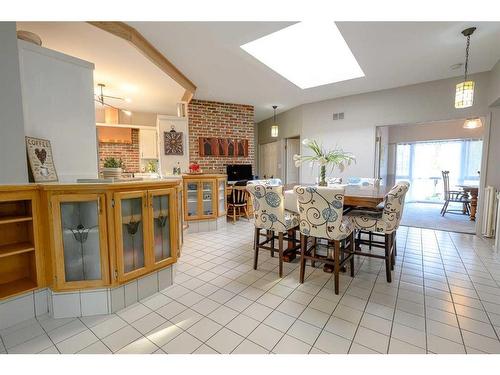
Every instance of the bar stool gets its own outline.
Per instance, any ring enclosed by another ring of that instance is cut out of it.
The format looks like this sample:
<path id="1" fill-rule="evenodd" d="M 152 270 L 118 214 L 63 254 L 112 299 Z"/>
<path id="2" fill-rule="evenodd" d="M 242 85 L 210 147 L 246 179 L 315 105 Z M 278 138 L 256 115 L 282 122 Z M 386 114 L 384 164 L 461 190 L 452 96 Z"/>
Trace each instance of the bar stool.
<path id="1" fill-rule="evenodd" d="M 227 199 L 227 211 L 226 215 L 232 219 L 234 225 L 236 220 L 244 216 L 249 220 L 249 215 L 247 209 L 247 205 L 248 193 L 246 189 L 247 180 L 241 180 L 234 183 L 230 196 Z"/>
<path id="2" fill-rule="evenodd" d="M 275 249 L 273 240 L 278 239 L 279 265 L 279 277 L 282 277 L 283 271 L 283 262 L 284 240 L 292 241 L 294 245 L 296 240 L 289 235 L 290 231 L 296 230 L 299 224 L 298 215 L 285 210 L 284 205 L 283 187 L 280 180 L 262 180 L 250 181 L 247 186 L 247 190 L 251 196 L 254 210 L 255 222 L 254 249 L 254 269 L 257 269 L 259 249 L 269 250 L 273 258 Z M 291 250 L 296 251 L 300 246 L 293 246 Z M 267 237 L 263 242 L 259 241 L 261 236 Z M 266 234 L 262 234 L 260 230 L 266 230 Z M 284 237 L 287 232 L 288 236 Z"/>
<path id="3" fill-rule="evenodd" d="M 384 209 L 380 212 L 358 211 L 354 210 L 346 214 L 353 220 L 356 230 L 384 236 L 384 241 L 364 240 L 358 240 L 358 244 L 367 244 L 376 247 L 385 249 L 385 255 L 380 255 L 362 252 L 361 250 L 356 250 L 355 254 L 377 258 L 385 260 L 387 282 L 391 282 L 392 278 L 391 271 L 395 265 L 396 246 L 395 235 L 400 223 L 403 211 L 405 196 L 409 188 L 409 183 L 402 182 L 395 185 L 386 195 L 384 201 Z"/>
<path id="4" fill-rule="evenodd" d="M 297 203 L 300 219 L 299 225 L 301 246 L 300 273 L 300 283 L 304 282 L 306 260 L 309 259 L 313 262 L 320 262 L 334 266 L 334 284 L 335 294 L 339 294 L 339 277 L 340 269 L 349 260 L 351 277 L 354 277 L 354 226 L 350 218 L 343 216 L 344 188 L 340 187 L 313 187 L 297 186 L 293 189 L 297 197 Z M 321 256 L 317 254 L 318 240 L 327 240 L 327 256 Z M 308 248 L 307 244 L 309 236 L 313 238 L 313 245 Z M 331 253 L 330 248 L 333 248 L 333 258 Z"/>

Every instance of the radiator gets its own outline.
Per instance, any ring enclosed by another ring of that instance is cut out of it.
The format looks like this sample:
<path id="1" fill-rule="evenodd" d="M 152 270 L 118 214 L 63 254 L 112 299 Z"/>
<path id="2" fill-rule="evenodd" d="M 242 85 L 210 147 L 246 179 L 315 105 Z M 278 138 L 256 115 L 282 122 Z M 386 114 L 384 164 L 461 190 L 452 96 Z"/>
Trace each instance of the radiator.
<path id="1" fill-rule="evenodd" d="M 484 192 L 483 217 L 482 218 L 482 234 L 486 237 L 493 237 L 495 233 L 495 226 L 497 210 L 497 206 L 496 202 L 497 200 L 497 196 L 496 189 L 492 186 L 487 186 Z"/>

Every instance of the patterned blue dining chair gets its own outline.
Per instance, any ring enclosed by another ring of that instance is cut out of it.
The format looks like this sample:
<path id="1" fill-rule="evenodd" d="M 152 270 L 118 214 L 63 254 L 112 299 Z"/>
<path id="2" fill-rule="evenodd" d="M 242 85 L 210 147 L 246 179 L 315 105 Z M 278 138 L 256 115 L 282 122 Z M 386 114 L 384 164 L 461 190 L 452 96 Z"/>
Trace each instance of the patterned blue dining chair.
<path id="1" fill-rule="evenodd" d="M 275 249 L 273 240 L 278 239 L 279 264 L 279 277 L 282 277 L 283 271 L 283 263 L 284 241 L 286 240 L 293 245 L 290 249 L 296 251 L 294 238 L 285 237 L 285 233 L 289 234 L 293 230 L 297 229 L 298 223 L 298 215 L 284 210 L 284 203 L 283 186 L 277 183 L 282 181 L 276 181 L 266 180 L 253 181 L 247 185 L 247 189 L 251 196 L 253 205 L 255 222 L 254 249 L 254 269 L 257 269 L 259 249 L 269 250 L 273 257 Z M 261 236 L 267 237 L 262 243 L 260 240 Z M 266 234 L 261 233 L 262 230 L 266 230 Z"/>
<path id="2" fill-rule="evenodd" d="M 344 194 L 345 190 L 341 187 L 315 187 L 297 186 L 293 189 L 297 197 L 297 203 L 300 219 L 299 227 L 301 244 L 300 273 L 300 282 L 304 283 L 305 268 L 307 259 L 333 266 L 335 294 L 339 294 L 339 278 L 340 270 L 346 262 L 350 261 L 351 278 L 354 276 L 354 238 L 353 234 L 354 226 L 350 218 L 343 215 Z M 318 244 L 319 240 L 327 240 L 327 256 L 319 256 L 316 251 Z M 308 240 L 311 236 L 314 245 L 308 248 Z"/>
<path id="3" fill-rule="evenodd" d="M 385 260 L 386 274 L 387 283 L 392 281 L 391 271 L 394 267 L 396 252 L 396 231 L 400 224 L 403 213 L 404 202 L 405 196 L 409 188 L 409 183 L 405 182 L 400 182 L 393 187 L 386 195 L 384 201 L 384 209 L 380 212 L 373 212 L 353 210 L 347 214 L 354 223 L 356 230 L 384 236 L 384 242 L 372 240 L 370 235 L 370 240 L 358 240 L 358 244 L 366 244 L 375 247 L 384 248 L 384 255 L 378 255 L 370 253 L 365 253 L 361 251 L 356 251 L 356 255 L 364 255 Z"/>

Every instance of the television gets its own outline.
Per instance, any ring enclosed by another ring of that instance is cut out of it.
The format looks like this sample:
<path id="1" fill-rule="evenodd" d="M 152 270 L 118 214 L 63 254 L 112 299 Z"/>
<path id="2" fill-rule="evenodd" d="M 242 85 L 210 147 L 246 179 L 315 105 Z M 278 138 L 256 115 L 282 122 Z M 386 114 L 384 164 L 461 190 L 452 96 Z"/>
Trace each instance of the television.
<path id="1" fill-rule="evenodd" d="M 233 181 L 247 180 L 251 180 L 253 179 L 252 170 L 252 165 L 250 164 L 232 164 L 226 166 L 226 170 L 228 178 L 228 181 L 235 182 Z"/>

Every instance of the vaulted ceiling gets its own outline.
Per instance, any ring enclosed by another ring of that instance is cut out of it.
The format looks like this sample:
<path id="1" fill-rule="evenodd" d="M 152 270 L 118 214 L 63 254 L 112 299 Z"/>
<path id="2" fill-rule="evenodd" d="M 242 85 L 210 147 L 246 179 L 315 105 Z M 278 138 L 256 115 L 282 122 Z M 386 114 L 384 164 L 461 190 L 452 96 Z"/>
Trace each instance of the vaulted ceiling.
<path id="1" fill-rule="evenodd" d="M 302 90 L 260 62 L 239 47 L 244 44 L 292 24 L 294 22 L 128 22 L 136 29 L 198 87 L 194 98 L 255 105 L 255 122 L 272 116 L 272 105 L 278 105 L 280 112 L 305 103 L 463 75 L 463 66 L 453 70 L 451 66 L 464 61 L 465 39 L 460 32 L 468 26 L 478 27 L 471 39 L 470 73 L 489 71 L 500 58 L 500 22 L 337 22 L 338 27 L 365 74 L 364 77 Z M 93 26 L 80 22 L 19 22 L 17 28 L 35 32 L 41 36 L 45 46 L 96 63 L 95 81 L 107 83 L 109 95 L 132 97 L 133 102 L 126 104 L 132 110 L 162 113 L 175 113 L 175 103 L 180 100 L 184 91 L 175 81 L 169 78 L 128 43 Z"/>

